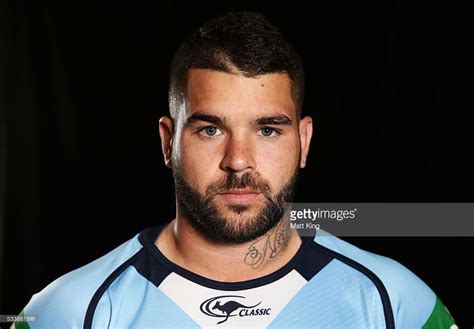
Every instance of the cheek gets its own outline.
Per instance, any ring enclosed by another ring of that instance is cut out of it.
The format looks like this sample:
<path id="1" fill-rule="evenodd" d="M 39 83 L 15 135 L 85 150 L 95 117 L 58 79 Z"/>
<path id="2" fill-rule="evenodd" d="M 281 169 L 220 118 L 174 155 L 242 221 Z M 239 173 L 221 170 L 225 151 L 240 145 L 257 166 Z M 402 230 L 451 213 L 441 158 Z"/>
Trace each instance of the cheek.
<path id="1" fill-rule="evenodd" d="M 293 173 L 297 165 L 299 165 L 299 144 L 295 142 L 290 142 L 285 144 L 262 146 L 258 153 L 259 155 L 257 158 L 258 167 L 257 171 L 270 183 L 273 191 L 278 190 L 282 185 L 286 183 Z"/>
<path id="2" fill-rule="evenodd" d="M 200 143 L 192 143 L 184 137 L 181 142 L 179 161 L 182 172 L 183 175 L 190 184 L 199 191 L 202 192 L 212 183 L 218 180 L 219 161 L 220 161 L 219 153 L 216 147 L 211 145 L 204 145 Z"/>

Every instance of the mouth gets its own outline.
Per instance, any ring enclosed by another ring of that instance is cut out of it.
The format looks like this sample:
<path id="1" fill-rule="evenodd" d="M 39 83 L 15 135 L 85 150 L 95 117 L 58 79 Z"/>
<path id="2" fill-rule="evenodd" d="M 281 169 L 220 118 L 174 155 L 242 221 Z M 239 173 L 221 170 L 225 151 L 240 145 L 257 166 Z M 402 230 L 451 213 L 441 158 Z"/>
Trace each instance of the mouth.
<path id="1" fill-rule="evenodd" d="M 255 191 L 250 189 L 233 189 L 222 192 L 218 194 L 223 197 L 227 202 L 235 204 L 244 204 L 249 203 L 254 200 L 259 196 L 260 192 Z"/>

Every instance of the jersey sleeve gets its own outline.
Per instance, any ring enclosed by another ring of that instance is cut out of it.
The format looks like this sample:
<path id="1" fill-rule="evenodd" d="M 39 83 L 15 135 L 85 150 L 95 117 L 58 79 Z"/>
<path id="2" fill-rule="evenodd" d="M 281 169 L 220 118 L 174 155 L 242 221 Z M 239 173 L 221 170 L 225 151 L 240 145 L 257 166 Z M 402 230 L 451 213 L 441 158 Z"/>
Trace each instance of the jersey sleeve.
<path id="1" fill-rule="evenodd" d="M 384 262 L 384 266 L 374 269 L 377 274 L 382 278 L 382 281 L 386 287 L 391 301 L 395 322 L 395 327 L 406 329 L 416 328 L 431 329 L 453 329 L 457 328 L 454 319 L 438 297 L 428 285 L 406 267 L 392 259 L 385 257 L 376 255 L 379 260 Z"/>
<path id="2" fill-rule="evenodd" d="M 389 297 L 395 324 L 395 328 L 408 329 L 422 328 L 427 329 L 453 329 L 457 328 L 452 317 L 447 310 L 441 301 L 427 284 L 402 264 L 390 258 L 372 253 L 359 248 L 351 244 L 328 233 L 318 235 L 316 241 L 328 248 L 354 260 L 374 273 L 380 280 L 387 291 Z"/>
<path id="3" fill-rule="evenodd" d="M 73 271 L 58 279 L 38 293 L 34 294 L 20 314 L 20 318 L 31 319 L 27 321 L 16 321 L 13 328 L 20 329 L 50 328 L 55 329 L 65 328 L 78 329 L 83 327 L 85 315 L 90 301 L 95 291 L 93 288 L 83 285 L 83 282 L 73 279 L 76 273 Z M 103 298 L 100 305 L 97 306 L 106 311 L 98 313 L 103 315 L 105 319 L 95 319 L 100 323 L 107 323 L 109 319 L 105 317 L 110 312 L 111 306 L 107 299 Z"/>
<path id="4" fill-rule="evenodd" d="M 134 238 L 124 243 L 100 258 L 88 264 L 70 272 L 62 276 L 51 283 L 38 293 L 34 294 L 20 314 L 27 318 L 33 318 L 33 320 L 25 322 L 16 322 L 12 328 L 20 329 L 49 328 L 54 329 L 65 328 L 74 329 L 83 327 L 85 316 L 89 305 L 95 293 L 104 281 L 114 270 L 140 250 L 142 246 L 138 240 L 137 235 Z M 111 308 L 109 299 L 103 296 L 98 303 L 97 307 L 105 310 L 99 314 L 111 314 L 107 309 Z M 101 323 L 107 323 L 108 319 L 94 318 L 94 324 Z"/>

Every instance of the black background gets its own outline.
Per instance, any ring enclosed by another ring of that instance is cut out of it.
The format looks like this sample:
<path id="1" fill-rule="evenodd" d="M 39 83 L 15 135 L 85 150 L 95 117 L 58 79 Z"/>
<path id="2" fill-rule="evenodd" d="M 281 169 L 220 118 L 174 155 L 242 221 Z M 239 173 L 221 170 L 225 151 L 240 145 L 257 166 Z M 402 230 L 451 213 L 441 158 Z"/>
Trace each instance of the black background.
<path id="1" fill-rule="evenodd" d="M 473 202 L 471 167 L 456 149 L 470 152 L 471 139 L 452 137 L 467 116 L 452 115 L 453 99 L 451 79 L 453 56 L 452 25 L 456 20 L 443 6 L 432 2 L 417 6 L 386 1 L 340 3 L 312 2 L 311 7 L 298 2 L 200 1 L 194 4 L 167 1 L 99 2 L 55 5 L 45 2 L 1 1 L 0 106 L 0 192 L 3 197 L 0 203 L 0 314 L 17 314 L 33 294 L 61 275 L 97 258 L 145 228 L 174 218 L 174 194 L 170 171 L 163 165 L 157 122 L 168 111 L 167 98 L 168 69 L 174 51 L 185 36 L 207 19 L 232 9 L 254 9 L 267 15 L 296 46 L 304 60 L 307 84 L 304 112 L 314 118 L 315 130 L 307 168 L 303 170 L 296 202 Z M 467 266 L 472 262 L 473 238 L 352 238 L 346 239 L 361 247 L 396 259 L 414 272 L 432 288 L 449 308 L 461 328 L 473 326 L 472 272 Z"/>

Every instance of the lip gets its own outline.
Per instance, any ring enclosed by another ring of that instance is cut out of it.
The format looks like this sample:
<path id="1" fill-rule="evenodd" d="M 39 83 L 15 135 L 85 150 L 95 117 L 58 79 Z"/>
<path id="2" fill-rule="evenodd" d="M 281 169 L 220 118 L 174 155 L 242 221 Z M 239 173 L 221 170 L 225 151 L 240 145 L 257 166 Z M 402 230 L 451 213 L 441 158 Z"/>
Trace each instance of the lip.
<path id="1" fill-rule="evenodd" d="M 219 194 L 232 194 L 236 195 L 253 194 L 258 194 L 260 193 L 253 190 L 249 189 L 233 189 L 226 191 Z"/>
<path id="2" fill-rule="evenodd" d="M 231 203 L 238 203 L 236 204 L 248 203 L 252 201 L 256 198 L 257 198 L 260 193 L 250 189 L 232 189 L 218 194 L 220 195 L 227 201 Z"/>

